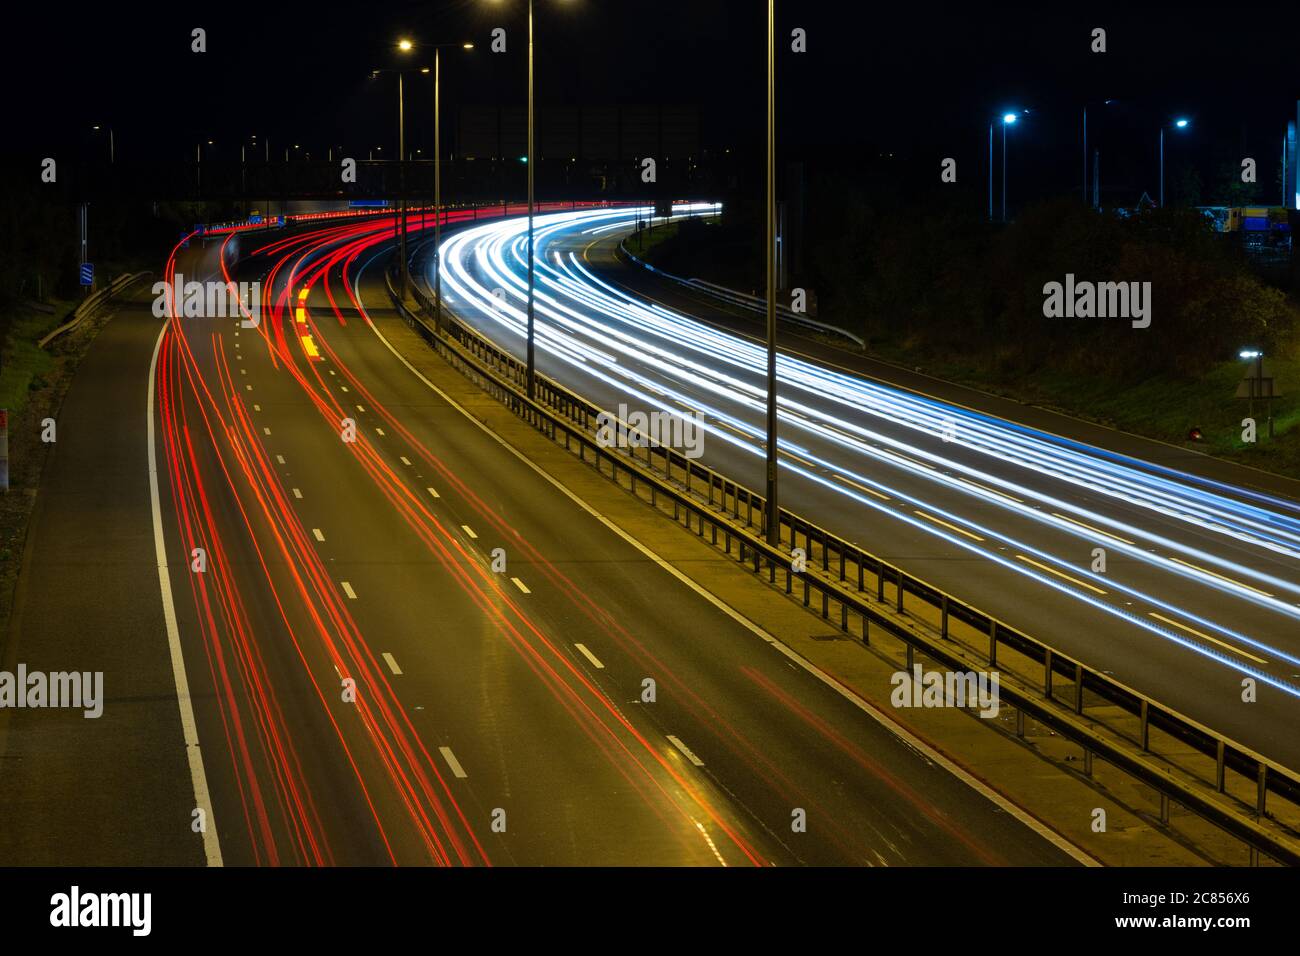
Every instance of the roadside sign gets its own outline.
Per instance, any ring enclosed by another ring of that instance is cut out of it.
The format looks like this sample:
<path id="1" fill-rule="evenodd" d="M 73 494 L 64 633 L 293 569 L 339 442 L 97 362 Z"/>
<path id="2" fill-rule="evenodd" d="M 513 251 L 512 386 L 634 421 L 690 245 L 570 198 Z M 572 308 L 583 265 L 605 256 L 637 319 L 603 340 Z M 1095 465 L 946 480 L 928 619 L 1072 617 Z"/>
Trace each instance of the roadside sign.
<path id="1" fill-rule="evenodd" d="M 93 285 L 94 279 L 94 268 L 93 263 L 88 262 L 80 263 L 79 272 L 80 285 L 85 286 L 89 286 Z"/>

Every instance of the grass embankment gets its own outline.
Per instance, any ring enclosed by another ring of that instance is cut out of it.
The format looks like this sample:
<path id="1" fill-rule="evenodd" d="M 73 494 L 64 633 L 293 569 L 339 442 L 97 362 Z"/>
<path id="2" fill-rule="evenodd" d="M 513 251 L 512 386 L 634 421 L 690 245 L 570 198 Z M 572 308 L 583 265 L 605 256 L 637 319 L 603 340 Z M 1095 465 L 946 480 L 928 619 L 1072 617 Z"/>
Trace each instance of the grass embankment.
<path id="1" fill-rule="evenodd" d="M 51 314 L 19 306 L 10 326 L 7 340 L 0 351 L 0 408 L 7 409 L 12 414 L 22 410 L 26 405 L 30 393 L 46 385 L 46 377 L 53 367 L 55 360 L 48 352 L 39 348 L 37 343 L 41 337 L 64 322 L 72 307 L 72 303 L 54 302 L 55 313 Z"/>
<path id="2" fill-rule="evenodd" d="M 1093 376 L 1047 368 L 1013 379 L 988 373 L 983 366 L 958 359 L 916 355 L 913 351 L 895 346 L 873 344 L 872 351 L 883 359 L 910 367 L 920 366 L 927 374 L 1163 441 L 1194 448 L 1235 462 L 1300 479 L 1300 359 L 1270 360 L 1268 368 L 1282 394 L 1273 401 L 1274 440 L 1267 438 L 1266 403 L 1256 401 L 1257 441 L 1253 444 L 1242 442 L 1242 420 L 1248 416 L 1249 402 L 1233 396 L 1249 365 L 1241 361 L 1221 362 L 1205 375 L 1195 380 L 1159 376 L 1118 388 L 1115 382 Z M 1187 434 L 1195 427 L 1203 433 L 1201 442 L 1190 441 Z"/>

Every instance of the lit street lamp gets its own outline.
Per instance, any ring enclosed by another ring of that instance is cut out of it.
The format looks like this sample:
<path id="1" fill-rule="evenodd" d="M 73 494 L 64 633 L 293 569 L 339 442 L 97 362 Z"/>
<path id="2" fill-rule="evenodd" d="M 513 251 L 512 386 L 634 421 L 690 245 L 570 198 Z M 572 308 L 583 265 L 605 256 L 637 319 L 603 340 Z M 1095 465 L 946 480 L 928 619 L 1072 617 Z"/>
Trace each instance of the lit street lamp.
<path id="1" fill-rule="evenodd" d="M 1257 397 L 1267 399 L 1267 412 L 1268 436 L 1271 440 L 1274 436 L 1274 429 L 1272 412 L 1273 380 L 1264 378 L 1263 360 L 1264 354 L 1262 350 L 1257 348 L 1244 348 L 1237 353 L 1242 360 L 1254 362 L 1254 374 L 1246 379 L 1249 402 L 1248 416 L 1254 418 L 1254 401 Z"/>
<path id="2" fill-rule="evenodd" d="M 1002 204 L 1001 221 L 1006 222 L 1006 137 L 1007 127 L 1015 124 L 1019 118 L 1017 113 L 1010 111 L 1003 114 L 999 119 L 1002 129 Z M 989 128 L 988 194 L 988 221 L 993 222 L 994 137 L 994 123 L 990 121 Z"/>
<path id="3" fill-rule="evenodd" d="M 533 0 L 527 0 L 528 49 L 527 138 L 527 152 L 525 160 L 527 167 L 528 219 L 527 264 L 528 277 L 527 312 L 527 394 L 530 399 L 535 397 L 534 247 L 534 85 L 534 33 Z"/>
<path id="4" fill-rule="evenodd" d="M 468 51 L 473 49 L 472 42 L 424 44 L 403 37 L 397 44 L 399 51 L 434 50 L 434 79 L 435 227 L 435 328 L 441 328 L 440 244 L 441 246 L 441 174 L 440 55 L 441 49 L 456 46 Z M 409 267 L 407 257 L 407 226 L 404 169 L 407 158 L 404 137 L 402 70 L 397 70 L 399 98 L 399 165 L 402 196 L 400 200 L 401 220 L 400 243 L 402 294 L 404 298 L 409 290 Z M 429 74 L 429 67 L 414 67 L 422 74 Z M 373 71 L 373 76 L 382 71 Z"/>
<path id="5" fill-rule="evenodd" d="M 115 153 L 114 132 L 112 127 L 108 125 L 107 129 L 109 141 L 110 164 L 114 164 L 115 160 Z M 102 127 L 99 125 L 95 125 L 91 128 L 95 131 L 99 131 Z"/>
<path id="6" fill-rule="evenodd" d="M 1002 120 L 1002 202 L 1001 219 L 1004 224 L 1007 220 L 1007 129 L 1018 121 L 1017 113 L 1009 112 L 1003 115 Z"/>
<path id="7" fill-rule="evenodd" d="M 1164 145 L 1165 131 L 1168 124 L 1160 126 L 1159 137 L 1159 206 L 1163 209 L 1165 202 L 1164 173 Z M 1172 124 L 1175 129 L 1186 129 L 1189 125 L 1189 119 L 1179 118 Z"/>

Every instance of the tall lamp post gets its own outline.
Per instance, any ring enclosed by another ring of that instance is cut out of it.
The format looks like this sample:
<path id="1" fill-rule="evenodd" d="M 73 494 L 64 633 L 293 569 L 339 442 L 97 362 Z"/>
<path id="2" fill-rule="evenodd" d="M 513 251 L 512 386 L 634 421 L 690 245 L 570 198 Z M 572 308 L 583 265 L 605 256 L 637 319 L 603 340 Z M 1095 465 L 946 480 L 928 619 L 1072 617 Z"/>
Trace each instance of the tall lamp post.
<path id="1" fill-rule="evenodd" d="M 767 437 L 766 460 L 766 540 L 770 545 L 780 546 L 780 511 L 778 493 L 777 405 L 776 350 L 776 274 L 775 141 L 775 0 L 767 0 L 767 62 L 766 223 L 766 257 L 767 405 L 766 425 Z"/>
<path id="2" fill-rule="evenodd" d="M 435 330 L 440 331 L 442 326 L 441 283 L 441 232 L 442 212 L 441 189 L 441 159 L 440 76 L 440 49 L 456 44 L 433 44 L 434 54 L 434 158 L 435 182 L 434 186 L 435 224 L 434 275 L 435 287 Z M 473 43 L 466 42 L 458 45 L 463 49 L 468 51 L 474 48 Z"/>
<path id="3" fill-rule="evenodd" d="M 1016 123 L 1019 115 L 1013 111 L 1007 111 L 998 120 L 1002 128 L 1002 198 L 1001 221 L 1006 222 L 1006 137 L 1007 127 Z M 991 223 L 994 219 L 994 124 L 991 120 L 988 129 L 989 134 L 988 145 L 988 219 Z"/>
<path id="4" fill-rule="evenodd" d="M 1160 127 L 1159 136 L 1159 205 L 1162 209 L 1165 205 L 1164 148 L 1165 131 L 1169 124 L 1165 124 Z M 1189 125 L 1189 121 L 1185 118 L 1177 118 L 1172 125 L 1174 129 L 1186 129 Z"/>
<path id="5" fill-rule="evenodd" d="M 112 127 L 108 125 L 107 129 L 109 142 L 110 165 L 115 164 L 115 153 L 114 132 Z M 95 125 L 91 128 L 95 131 L 101 130 L 101 125 Z"/>
<path id="6" fill-rule="evenodd" d="M 398 50 L 406 54 L 414 50 L 434 50 L 434 79 L 435 229 L 435 297 L 436 303 L 435 328 L 441 328 L 440 257 L 441 231 L 441 182 L 440 49 L 457 46 L 469 51 L 473 49 L 473 43 L 418 43 L 403 37 L 397 44 Z M 400 220 L 401 291 L 404 298 L 409 290 L 409 270 L 407 254 L 407 224 L 404 173 L 406 158 L 404 127 L 403 70 L 394 70 L 398 75 L 399 107 L 399 168 L 402 172 L 399 181 L 401 185 Z M 420 74 L 429 74 L 430 67 L 417 67 Z M 372 76 L 386 71 L 374 70 Z"/>
<path id="7" fill-rule="evenodd" d="M 1007 111 L 1002 118 L 1002 186 L 1001 209 L 1001 220 L 1004 224 L 1007 220 L 1007 129 L 1018 121 L 1017 113 Z"/>
<path id="8" fill-rule="evenodd" d="M 527 348 L 526 357 L 527 379 L 527 393 L 530 399 L 535 397 L 535 328 L 534 287 L 534 172 L 535 166 L 534 143 L 534 31 L 533 0 L 527 1 L 528 61 L 527 74 L 528 80 L 527 103 L 527 150 L 525 161 L 527 168 L 528 220 L 527 259 L 528 280 L 527 285 Z"/>

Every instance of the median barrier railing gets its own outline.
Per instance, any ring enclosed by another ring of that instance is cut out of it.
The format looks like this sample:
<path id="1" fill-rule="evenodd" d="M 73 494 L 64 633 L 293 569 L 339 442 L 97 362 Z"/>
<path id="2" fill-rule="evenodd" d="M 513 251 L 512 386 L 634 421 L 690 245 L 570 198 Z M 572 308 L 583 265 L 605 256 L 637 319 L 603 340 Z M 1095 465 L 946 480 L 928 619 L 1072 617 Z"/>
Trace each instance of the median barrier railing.
<path id="1" fill-rule="evenodd" d="M 766 313 L 766 299 L 750 295 L 699 278 L 685 278 L 663 270 L 643 260 L 630 251 L 625 238 L 618 246 L 618 253 L 630 262 L 660 277 L 677 283 L 695 292 L 704 294 L 728 304 L 758 313 Z M 785 321 L 803 326 L 812 330 L 845 338 L 853 342 L 861 348 L 865 348 L 865 340 L 860 336 L 840 327 L 814 319 L 802 313 L 798 313 L 786 306 L 778 304 L 776 312 L 779 318 Z"/>
<path id="2" fill-rule="evenodd" d="M 443 307 L 441 329 L 433 328 L 434 302 L 418 282 L 411 285 L 414 310 L 397 295 L 392 271 L 387 272 L 389 294 L 405 321 L 432 347 L 525 420 L 609 477 L 661 510 L 670 506 L 675 519 L 753 571 L 866 644 L 883 633 L 903 644 L 909 671 L 918 653 L 951 670 L 998 669 L 1001 699 L 1016 709 L 1016 733 L 1024 736 L 1026 716 L 1082 748 L 1084 775 L 1092 775 L 1094 757 L 1102 759 L 1155 790 L 1160 798 L 1160 822 L 1169 825 L 1171 804 L 1177 804 L 1246 844 L 1253 864 L 1261 853 L 1285 865 L 1300 865 L 1300 774 L 916 577 L 786 509 L 780 511 L 781 548 L 765 542 L 765 497 L 673 449 L 651 444 L 647 436 L 547 376 L 536 374 L 535 401 L 527 398 L 525 364 Z M 595 428 L 602 415 L 645 443 L 625 449 L 609 448 L 596 439 Z M 795 572 L 788 547 L 804 546 L 808 570 Z"/>

